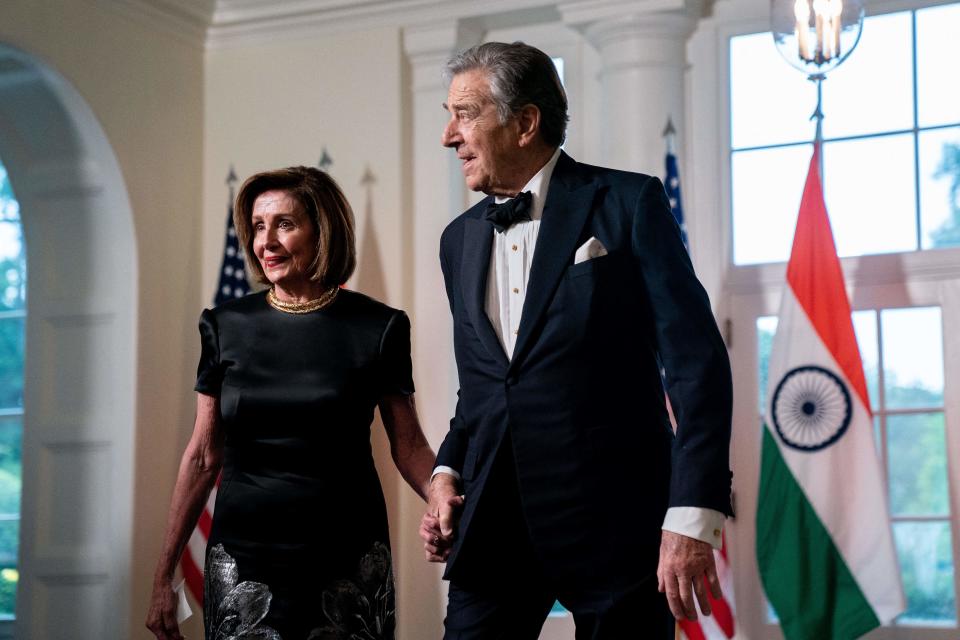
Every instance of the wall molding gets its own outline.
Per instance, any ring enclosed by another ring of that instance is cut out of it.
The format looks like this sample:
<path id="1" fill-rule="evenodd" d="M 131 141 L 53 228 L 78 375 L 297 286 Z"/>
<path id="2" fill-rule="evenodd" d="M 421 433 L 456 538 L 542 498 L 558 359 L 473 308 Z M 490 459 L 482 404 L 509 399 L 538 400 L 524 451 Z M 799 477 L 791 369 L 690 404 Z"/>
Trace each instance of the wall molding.
<path id="1" fill-rule="evenodd" d="M 269 43 L 278 39 L 304 39 L 334 33 L 397 26 L 403 27 L 441 20 L 481 20 L 491 28 L 512 22 L 527 23 L 534 19 L 558 19 L 557 2 L 546 0 L 486 0 L 481 3 L 474 0 L 114 0 L 92 0 L 99 5 L 158 28 L 179 39 L 210 49 L 216 49 Z M 653 0 L 672 3 L 678 0 Z"/>
<path id="2" fill-rule="evenodd" d="M 95 0 L 95 3 L 106 10 L 113 11 L 146 27 L 153 28 L 186 44 L 200 48 L 205 46 L 214 8 L 214 0 Z"/>

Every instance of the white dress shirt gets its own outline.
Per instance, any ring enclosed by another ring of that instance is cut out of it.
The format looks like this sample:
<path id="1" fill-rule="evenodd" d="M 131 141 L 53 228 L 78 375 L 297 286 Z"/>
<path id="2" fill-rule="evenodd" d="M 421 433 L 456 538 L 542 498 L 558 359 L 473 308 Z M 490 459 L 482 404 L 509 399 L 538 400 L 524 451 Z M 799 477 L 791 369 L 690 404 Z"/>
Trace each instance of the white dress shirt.
<path id="1" fill-rule="evenodd" d="M 501 233 L 494 233 L 493 236 L 485 302 L 485 311 L 508 358 L 512 358 L 517 336 L 531 268 L 549 183 L 560 153 L 559 147 L 549 160 L 521 191 L 530 191 L 532 195 L 530 220 L 518 222 Z M 694 507 L 670 507 L 661 528 L 709 543 L 716 549 L 720 548 L 724 514 L 716 510 Z M 432 475 L 443 472 L 451 474 L 459 481 L 460 475 L 451 467 L 437 466 Z M 510 198 L 497 197 L 495 202 L 502 203 Z"/>

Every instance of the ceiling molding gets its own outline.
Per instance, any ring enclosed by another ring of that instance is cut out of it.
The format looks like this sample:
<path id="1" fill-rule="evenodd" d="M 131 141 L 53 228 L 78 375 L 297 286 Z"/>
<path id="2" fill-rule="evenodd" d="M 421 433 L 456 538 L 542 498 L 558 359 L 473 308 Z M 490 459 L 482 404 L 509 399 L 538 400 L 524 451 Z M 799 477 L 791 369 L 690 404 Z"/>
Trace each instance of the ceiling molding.
<path id="1" fill-rule="evenodd" d="M 527 24 L 561 20 L 556 1 L 545 0 L 380 0 L 90 0 L 102 7 L 111 9 L 190 43 L 212 49 L 267 43 L 281 38 L 285 40 L 315 37 L 331 33 L 397 26 L 404 27 L 447 20 L 470 20 L 488 29 L 507 24 Z M 645 0 L 657 2 L 676 2 L 681 0 Z"/>
<path id="2" fill-rule="evenodd" d="M 112 10 L 146 26 L 155 28 L 187 44 L 200 47 L 205 46 L 214 11 L 214 0 L 95 0 L 96 4 L 108 10 Z"/>
<path id="3" fill-rule="evenodd" d="M 686 0 L 575 0 L 558 3 L 560 12 L 567 24 L 588 24 L 604 20 L 619 20 L 627 16 L 647 15 L 667 11 L 685 10 L 690 3 Z"/>
<path id="4" fill-rule="evenodd" d="M 396 26 L 403 27 L 448 20 L 471 19 L 501 15 L 527 16 L 531 12 L 542 10 L 544 18 L 559 19 L 554 3 L 546 0 L 435 0 L 218 0 L 207 36 L 207 47 L 212 49 L 271 41 L 281 37 L 285 39 L 301 37 L 306 38 L 336 32 Z"/>

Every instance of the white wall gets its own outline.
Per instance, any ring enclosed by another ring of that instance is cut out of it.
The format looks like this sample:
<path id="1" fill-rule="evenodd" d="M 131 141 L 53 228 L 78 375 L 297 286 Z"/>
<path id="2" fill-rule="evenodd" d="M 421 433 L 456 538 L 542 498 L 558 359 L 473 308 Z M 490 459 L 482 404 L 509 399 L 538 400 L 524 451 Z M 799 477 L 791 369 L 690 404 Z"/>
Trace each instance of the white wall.
<path id="1" fill-rule="evenodd" d="M 176 34 L 123 15 L 104 4 L 75 0 L 56 2 L 11 0 L 0 4 L 0 41 L 33 55 L 64 77 L 90 106 L 118 160 L 132 208 L 136 242 L 138 294 L 125 302 L 136 307 L 137 329 L 135 382 L 136 420 L 127 427 L 135 436 L 132 462 L 136 478 L 133 494 L 134 529 L 127 532 L 132 541 L 132 555 L 122 560 L 129 571 L 129 608 L 116 615 L 132 621 L 131 637 L 142 637 L 141 628 L 178 458 L 192 423 L 192 373 L 196 338 L 195 317 L 200 298 L 200 232 L 202 116 L 202 49 Z"/>

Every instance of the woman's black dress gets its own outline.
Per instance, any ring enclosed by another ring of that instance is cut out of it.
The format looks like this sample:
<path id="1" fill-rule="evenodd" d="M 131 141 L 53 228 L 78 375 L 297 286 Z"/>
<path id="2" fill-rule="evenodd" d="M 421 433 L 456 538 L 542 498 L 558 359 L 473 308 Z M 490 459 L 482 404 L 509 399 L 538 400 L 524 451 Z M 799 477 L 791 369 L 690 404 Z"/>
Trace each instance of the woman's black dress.
<path id="1" fill-rule="evenodd" d="M 218 397 L 226 436 L 224 464 L 209 537 L 205 573 L 204 613 L 207 640 L 245 638 L 295 640 L 333 640 L 394 638 L 394 596 L 385 503 L 371 453 L 370 428 L 377 400 L 386 394 L 413 394 L 407 315 L 358 293 L 342 290 L 328 307 L 306 314 L 289 314 L 270 307 L 264 293 L 253 294 L 203 312 L 200 321 L 202 348 L 196 391 Z"/>

